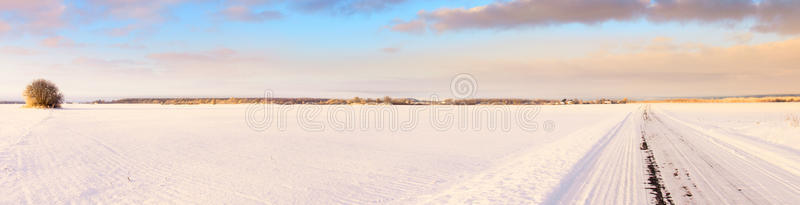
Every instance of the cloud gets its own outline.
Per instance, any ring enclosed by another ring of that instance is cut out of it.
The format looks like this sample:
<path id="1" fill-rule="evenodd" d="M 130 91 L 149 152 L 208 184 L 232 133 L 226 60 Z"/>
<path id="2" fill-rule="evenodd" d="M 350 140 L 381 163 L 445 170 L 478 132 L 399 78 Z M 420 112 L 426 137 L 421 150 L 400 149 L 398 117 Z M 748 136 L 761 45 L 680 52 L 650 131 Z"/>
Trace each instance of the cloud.
<path id="1" fill-rule="evenodd" d="M 704 0 L 656 0 L 648 10 L 648 19 L 655 21 L 681 21 L 685 22 L 689 21 L 714 22 L 724 20 L 739 21 L 752 14 L 757 11 L 757 6 L 750 0 L 725 0 L 721 1 L 717 0 L 712 1 Z"/>
<path id="2" fill-rule="evenodd" d="M 0 47 L 0 52 L 5 54 L 18 55 L 34 55 L 39 53 L 39 52 L 25 48 L 21 47 L 13 46 L 2 46 L 4 47 Z"/>
<path id="3" fill-rule="evenodd" d="M 236 6 L 258 6 L 274 4 L 287 4 L 289 8 L 308 13 L 321 13 L 344 14 L 370 13 L 384 10 L 398 4 L 406 2 L 408 0 L 232 0 L 226 2 L 227 5 Z"/>
<path id="4" fill-rule="evenodd" d="M 119 43 L 110 45 L 112 47 L 122 49 L 129 49 L 136 50 L 148 48 L 147 47 L 143 45 L 124 43 Z"/>
<path id="5" fill-rule="evenodd" d="M 787 34 L 795 34 L 800 33 L 800 14 L 795 11 L 800 10 L 800 1 L 780 0 L 763 0 L 759 1 L 745 0 L 730 0 L 718 1 L 696 0 L 544 0 L 512 0 L 508 1 L 498 1 L 487 5 L 470 8 L 442 8 L 432 11 L 420 11 L 415 19 L 393 23 L 391 27 L 400 32 L 412 31 L 418 33 L 417 29 L 401 29 L 405 28 L 418 28 L 422 22 L 425 28 L 440 32 L 473 29 L 505 29 L 527 27 L 536 27 L 574 23 L 587 24 L 592 24 L 610 21 L 628 21 L 643 18 L 653 22 L 701 22 L 705 23 L 728 22 L 740 23 L 749 18 L 755 19 L 756 23 L 752 29 L 761 32 L 771 32 Z"/>
<path id="6" fill-rule="evenodd" d="M 96 58 L 84 57 L 78 57 L 71 62 L 75 65 L 90 66 L 94 67 L 109 68 L 115 68 L 119 67 L 128 66 L 142 65 L 142 63 L 137 61 L 129 60 L 109 60 Z"/>
<path id="7" fill-rule="evenodd" d="M 386 48 L 382 48 L 381 51 L 385 53 L 389 53 L 390 54 L 399 52 L 402 49 L 398 47 L 384 47 Z"/>
<path id="8" fill-rule="evenodd" d="M 339 10 L 339 12 L 347 14 L 362 13 L 367 13 L 385 10 L 393 6 L 394 5 L 403 3 L 408 0 L 352 0 L 348 1 L 344 0 L 339 0 L 338 7 L 333 7 Z M 315 0 L 318 1 L 325 1 L 323 0 Z M 336 2 L 335 0 L 331 2 Z"/>
<path id="9" fill-rule="evenodd" d="M 218 15 L 222 16 L 229 20 L 251 22 L 262 22 L 268 20 L 273 20 L 282 18 L 283 14 L 279 12 L 275 11 L 265 11 L 255 12 L 245 6 L 231 6 L 219 12 Z"/>
<path id="10" fill-rule="evenodd" d="M 190 1 L 191 0 L 144 0 L 146 1 L 138 0 L 88 0 L 88 2 L 91 7 L 90 9 L 95 9 L 106 15 L 122 19 L 135 19 L 153 22 L 163 20 L 164 10 L 171 6 Z"/>
<path id="11" fill-rule="evenodd" d="M 644 95 L 659 96 L 714 95 L 735 95 L 759 93 L 797 92 L 797 82 L 793 79 L 800 78 L 800 58 L 796 58 L 800 50 L 800 37 L 783 41 L 751 45 L 742 45 L 722 47 L 699 44 L 677 44 L 666 38 L 656 38 L 640 48 L 621 53 L 610 51 L 579 57 L 555 59 L 545 58 L 526 60 L 522 62 L 501 61 L 488 63 L 466 62 L 473 66 L 483 64 L 494 69 L 483 71 L 474 71 L 474 75 L 484 78 L 482 85 L 499 85 L 531 87 L 541 95 L 597 95 L 640 96 Z M 554 90 L 546 88 L 559 88 Z"/>
<path id="12" fill-rule="evenodd" d="M 420 19 L 416 19 L 406 22 L 405 22 L 401 20 L 395 20 L 393 25 L 389 25 L 389 29 L 393 31 L 411 33 L 421 34 L 426 32 L 426 26 L 427 26 L 424 20 Z"/>
<path id="13" fill-rule="evenodd" d="M 209 62 L 215 62 L 224 61 L 232 59 L 238 53 L 232 49 L 226 48 L 220 48 L 214 50 L 198 52 L 177 52 L 157 53 L 149 54 L 147 57 L 158 61 L 162 63 L 174 64 L 177 63 L 186 63 Z"/>
<path id="14" fill-rule="evenodd" d="M 41 41 L 40 40 L 40 45 L 52 48 L 60 48 L 79 47 L 85 45 L 83 44 L 74 42 L 73 40 L 60 36 L 53 36 L 55 37 L 50 37 L 46 38 Z"/>
<path id="15" fill-rule="evenodd" d="M 133 33 L 141 33 L 156 30 L 157 26 L 173 18 L 169 9 L 184 3 L 197 3 L 206 1 L 208 0 L 87 0 L 86 4 L 79 7 L 74 7 L 73 17 L 81 19 L 81 23 L 90 23 L 98 19 L 107 19 L 119 21 L 124 21 L 121 26 L 110 28 L 101 28 L 106 34 L 116 37 L 127 36 Z"/>
<path id="16" fill-rule="evenodd" d="M 757 24 L 754 28 L 754 30 L 762 32 L 774 32 L 784 34 L 796 34 L 800 33 L 800 7 L 800 1 L 788 0 L 763 0 L 759 6 L 759 9 L 757 17 L 759 20 Z"/>
<path id="17" fill-rule="evenodd" d="M 640 11 L 645 9 L 646 4 L 636 0 L 568 0 L 564 1 L 558 0 L 515 0 L 511 1 L 499 1 L 488 5 L 470 8 L 443 8 L 431 12 L 419 11 L 417 19 L 393 25 L 396 27 L 417 27 L 421 20 L 427 23 L 433 30 L 441 32 L 451 30 L 499 28 L 511 28 L 529 26 L 542 26 L 554 24 L 575 23 L 593 24 L 609 20 L 625 20 L 630 19 L 638 15 Z M 403 24 L 416 24 L 412 26 Z"/>
<path id="18" fill-rule="evenodd" d="M 83 23 L 90 22 L 96 19 L 101 19 L 109 17 L 126 20 L 134 20 L 142 24 L 151 24 L 163 21 L 168 7 L 191 0 L 149 0 L 145 1 L 131 0 L 89 0 L 84 4 L 69 3 L 62 0 L 0 0 L 0 32 L 13 27 L 13 31 L 18 33 L 41 34 L 51 35 L 68 26 L 71 21 Z M 120 30 L 114 31 L 114 35 L 122 35 L 139 28 L 128 27 L 126 31 Z"/>
<path id="19" fill-rule="evenodd" d="M 227 81 L 234 83 L 243 83 L 248 78 L 255 77 L 264 72 L 270 71 L 271 62 L 267 61 L 260 53 L 243 53 L 227 48 L 212 49 L 214 50 L 196 51 L 154 53 L 146 55 L 161 76 L 171 76 L 176 78 L 196 80 Z"/>
<path id="20" fill-rule="evenodd" d="M 150 63 L 138 60 L 126 59 L 109 59 L 101 57 L 89 57 L 83 56 L 74 58 L 70 63 L 63 64 L 54 66 L 49 72 L 54 73 L 60 73 L 61 76 L 74 76 L 69 78 L 75 80 L 80 79 L 85 81 L 76 84 L 79 86 L 89 86 L 95 83 L 86 84 L 85 80 L 98 81 L 106 81 L 101 84 L 113 83 L 120 85 L 116 89 L 123 87 L 136 87 L 131 85 L 141 85 L 142 82 L 149 80 L 157 76 L 153 66 Z M 96 76 L 104 76 L 99 78 Z M 87 80 L 86 76 L 89 76 Z"/>
<path id="21" fill-rule="evenodd" d="M 358 1 L 354 1 L 350 3 L 348 7 L 351 9 L 349 10 L 358 11 L 376 11 L 383 10 L 393 5 L 398 4 L 404 3 L 406 0 L 360 0 Z"/>
<path id="22" fill-rule="evenodd" d="M 117 37 L 122 36 L 126 36 L 133 32 L 138 30 L 145 26 L 142 24 L 130 24 L 120 27 L 112 28 L 105 31 L 106 34 Z"/>
<path id="23" fill-rule="evenodd" d="M 4 0 L 0 2 L 0 32 L 7 32 L 12 31 L 20 33 L 33 33 L 37 34 L 44 33 L 51 33 L 55 30 L 61 28 L 67 24 L 62 15 L 66 12 L 67 8 L 60 0 L 26 0 L 22 1 Z"/>
<path id="24" fill-rule="evenodd" d="M 0 21 L 0 34 L 6 33 L 10 31 L 12 26 L 7 23 L 1 20 Z"/>
<path id="25" fill-rule="evenodd" d="M 139 30 L 150 29 L 172 18 L 171 9 L 182 4 L 214 2 L 207 0 L 87 0 L 81 3 L 61 0 L 0 0 L 0 34 L 12 33 L 42 35 L 55 35 L 60 29 L 69 28 L 71 23 L 86 24 L 99 19 L 125 20 L 126 26 L 111 28 L 105 33 L 114 36 L 126 36 Z M 377 12 L 405 2 L 408 0 L 227 0 L 220 3 L 216 14 L 224 17 L 228 20 L 238 21 L 257 22 L 282 18 L 283 14 L 279 12 L 270 10 L 254 10 L 253 7 L 270 6 L 284 6 L 305 12 L 314 13 L 324 12 L 334 14 L 348 14 Z"/>
<path id="26" fill-rule="evenodd" d="M 742 44 L 749 43 L 753 38 L 754 34 L 750 32 L 747 32 L 743 33 L 738 33 L 731 36 L 729 38 L 735 42 Z"/>
<path id="27" fill-rule="evenodd" d="M 316 12 L 326 10 L 333 8 L 343 0 L 296 0 L 291 3 L 291 4 L 294 8 L 302 11 L 311 12 Z"/>

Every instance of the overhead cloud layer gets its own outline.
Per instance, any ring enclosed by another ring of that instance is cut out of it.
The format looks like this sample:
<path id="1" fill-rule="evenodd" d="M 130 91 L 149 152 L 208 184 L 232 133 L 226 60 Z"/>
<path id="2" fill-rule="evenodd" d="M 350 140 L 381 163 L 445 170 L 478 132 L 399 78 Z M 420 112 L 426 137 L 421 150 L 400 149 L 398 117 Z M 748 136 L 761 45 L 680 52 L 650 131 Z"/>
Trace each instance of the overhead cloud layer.
<path id="1" fill-rule="evenodd" d="M 230 0 L 223 3 L 229 6 L 220 13 L 230 13 L 232 9 L 243 10 L 243 8 L 247 8 L 267 5 L 284 4 L 295 10 L 307 13 L 319 13 L 342 14 L 370 13 L 384 10 L 394 5 L 406 2 L 408 0 Z M 250 21 L 254 19 L 248 18 L 242 19 L 232 18 L 232 20 L 237 20 Z M 256 12 L 257 16 L 260 12 Z M 273 16 L 271 13 L 269 16 Z"/>
<path id="2" fill-rule="evenodd" d="M 231 6 L 219 12 L 219 14 L 229 20 L 243 21 L 250 22 L 261 22 L 266 20 L 270 20 L 279 19 L 283 17 L 282 13 L 275 11 L 254 11 L 244 6 Z"/>
<path id="3" fill-rule="evenodd" d="M 415 19 L 398 22 L 391 26 L 393 30 L 403 32 L 418 32 L 420 27 L 438 32 L 472 29 L 504 29 L 524 27 L 536 27 L 549 25 L 574 23 L 593 24 L 615 20 L 617 21 L 634 20 L 644 18 L 653 22 L 732 22 L 736 23 L 751 19 L 756 21 L 753 30 L 761 32 L 770 32 L 786 34 L 793 34 L 800 33 L 800 15 L 796 12 L 800 7 L 800 1 L 782 0 L 722 0 L 716 1 L 700 0 L 548 0 L 513 0 L 509 1 L 500 1 L 486 5 L 470 8 L 443 8 L 432 11 L 420 11 Z"/>
<path id="4" fill-rule="evenodd" d="M 34 78 L 52 79 L 72 91 L 70 95 L 93 98 L 99 96 L 169 96 L 198 95 L 239 96 L 258 95 L 266 88 L 297 96 L 348 97 L 355 95 L 392 95 L 417 97 L 449 92 L 449 83 L 454 73 L 471 73 L 481 80 L 481 95 L 503 97 L 624 96 L 660 95 L 668 96 L 762 94 L 767 93 L 800 93 L 796 78 L 800 78 L 800 0 L 490 0 L 482 6 L 471 1 L 435 0 L 109 0 L 0 0 L 0 100 L 19 98 L 19 86 Z M 406 33 L 442 32 L 444 34 L 410 36 L 392 32 L 374 32 L 399 14 L 411 14 L 391 23 L 388 29 Z M 554 28 L 566 24 L 603 24 L 603 30 L 587 27 Z M 509 32 L 452 32 L 462 30 L 504 30 Z M 702 28 L 707 25 L 726 29 Z"/>
<path id="5" fill-rule="evenodd" d="M 50 33 L 55 29 L 63 27 L 66 23 L 62 15 L 66 12 L 66 6 L 61 1 L 55 0 L 26 0 L 22 1 L 14 0 L 0 0 L 0 35 L 4 33 L 15 31 L 21 33 Z"/>
<path id="6" fill-rule="evenodd" d="M 175 17 L 170 14 L 170 10 L 175 7 L 186 4 L 197 4 L 215 2 L 204 0 L 149 0 L 145 1 L 129 0 L 88 0 L 82 1 L 46 0 L 0 0 L 0 35 L 9 33 L 30 34 L 42 34 L 51 35 L 64 28 L 75 22 L 83 23 L 106 19 L 124 20 L 127 25 L 121 27 L 109 29 L 106 33 L 116 36 L 123 36 L 139 30 L 147 29 L 153 25 L 157 25 Z M 261 7 L 279 7 L 284 6 L 296 11 L 307 13 L 322 13 L 350 15 L 350 14 L 378 12 L 408 1 L 406 0 L 224 0 L 214 5 L 220 5 L 216 12 L 210 12 L 230 21 L 257 22 L 282 18 L 284 14 L 275 10 L 254 9 Z"/>
<path id="7" fill-rule="evenodd" d="M 336 13 L 351 14 L 355 13 L 372 12 L 383 10 L 393 5 L 405 2 L 407 0 L 290 0 L 289 2 L 293 7 L 303 11 L 309 12 L 330 11 Z"/>
<path id="8" fill-rule="evenodd" d="M 532 58 L 521 61 L 511 60 L 473 60 L 463 63 L 475 67 L 488 67 L 492 69 L 475 69 L 468 72 L 481 78 L 481 85 L 490 90 L 489 86 L 498 86 L 492 90 L 498 93 L 509 91 L 507 95 L 520 95 L 511 91 L 518 87 L 524 87 L 532 94 L 555 97 L 562 96 L 588 96 L 599 93 L 614 96 L 657 95 L 666 96 L 689 96 L 734 95 L 766 93 L 793 93 L 797 91 L 795 78 L 800 77 L 797 67 L 800 63 L 796 53 L 800 52 L 800 37 L 782 41 L 749 45 L 723 46 L 689 43 L 678 43 L 669 38 L 659 37 L 648 43 L 635 43 L 629 52 L 604 51 L 585 56 L 570 58 Z"/>

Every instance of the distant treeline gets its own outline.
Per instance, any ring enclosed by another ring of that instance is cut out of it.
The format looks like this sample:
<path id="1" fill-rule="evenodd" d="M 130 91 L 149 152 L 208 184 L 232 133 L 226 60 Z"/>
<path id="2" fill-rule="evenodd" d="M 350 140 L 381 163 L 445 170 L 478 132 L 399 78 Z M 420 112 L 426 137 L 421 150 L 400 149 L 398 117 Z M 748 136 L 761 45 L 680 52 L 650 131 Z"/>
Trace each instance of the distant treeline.
<path id="1" fill-rule="evenodd" d="M 413 98 L 393 98 L 389 97 L 377 98 L 364 98 L 356 97 L 349 99 L 311 98 L 272 98 L 268 99 L 260 98 L 128 98 L 110 101 L 94 101 L 95 104 L 154 104 L 177 105 L 210 104 L 253 104 L 257 103 L 284 104 L 343 105 L 347 104 L 364 105 L 393 104 L 391 105 L 533 105 L 586 104 L 616 104 L 639 103 L 755 103 L 778 102 L 800 102 L 800 96 L 782 96 L 760 97 L 734 97 L 712 98 L 687 98 L 654 100 L 632 101 L 626 98 L 620 99 L 605 99 L 605 98 L 590 100 L 574 99 L 563 99 L 559 100 L 547 99 L 521 99 L 513 98 L 509 99 L 495 98 L 457 99 L 446 99 L 438 101 L 420 100 Z M 0 101 L 0 104 L 20 104 L 24 102 L 18 102 Z"/>
<path id="2" fill-rule="evenodd" d="M 252 104 L 257 103 L 280 104 L 304 104 L 327 105 L 361 104 L 368 105 L 381 104 L 404 105 L 430 105 L 434 104 L 439 105 L 531 105 L 564 104 L 619 104 L 630 103 L 627 99 L 616 100 L 608 99 L 587 100 L 573 99 L 552 100 L 544 99 L 499 99 L 495 98 L 473 99 L 447 99 L 440 101 L 431 101 L 419 100 L 412 98 L 393 98 L 389 97 L 379 98 L 365 98 L 356 97 L 349 99 L 309 98 L 272 98 L 268 99 L 260 98 L 128 98 L 110 101 L 97 100 L 92 103 L 97 104 L 156 104 L 179 105 L 206 104 Z"/>
<path id="3" fill-rule="evenodd" d="M 95 104 L 244 104 L 263 103 L 286 104 L 317 104 L 326 102 L 330 99 L 316 98 L 273 98 L 268 101 L 262 98 L 126 98 L 122 99 L 109 101 L 94 101 Z"/>
<path id="4" fill-rule="evenodd" d="M 0 104 L 25 104 L 25 102 L 21 101 L 0 101 Z"/>
<path id="5" fill-rule="evenodd" d="M 756 103 L 779 102 L 800 102 L 800 96 L 780 96 L 776 97 L 730 97 L 714 99 L 703 99 L 689 98 L 673 99 L 657 100 L 641 101 L 637 101 L 637 103 Z"/>

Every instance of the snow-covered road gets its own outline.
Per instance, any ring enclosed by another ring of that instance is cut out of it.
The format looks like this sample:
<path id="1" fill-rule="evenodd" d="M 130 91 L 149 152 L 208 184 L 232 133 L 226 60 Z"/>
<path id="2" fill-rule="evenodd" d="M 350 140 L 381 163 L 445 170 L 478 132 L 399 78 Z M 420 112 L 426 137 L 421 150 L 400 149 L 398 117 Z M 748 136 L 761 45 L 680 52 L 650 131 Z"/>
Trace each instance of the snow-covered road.
<path id="1" fill-rule="evenodd" d="M 753 136 L 737 133 L 712 125 L 700 123 L 689 123 L 662 110 L 669 108 L 647 109 L 647 117 L 644 122 L 645 137 L 655 155 L 667 192 L 677 204 L 792 204 L 800 201 L 800 173 L 798 167 L 800 160 L 800 152 L 781 145 L 770 143 Z"/>
<path id="2" fill-rule="evenodd" d="M 415 129 L 400 131 L 371 129 L 343 131 L 301 129 L 290 111 L 285 130 L 253 131 L 244 120 L 245 106 L 232 105 L 200 106 L 125 105 L 67 105 L 64 109 L 55 111 L 22 109 L 15 105 L 0 105 L 0 204 L 106 203 L 119 204 L 163 203 L 306 204 L 510 204 L 789 204 L 800 200 L 800 131 L 793 117 L 800 114 L 800 104 L 692 104 L 543 106 L 537 120 L 554 122 L 554 129 L 531 132 L 514 128 L 509 131 L 478 129 L 434 129 L 424 119 Z M 399 106 L 404 120 L 411 107 Z M 431 118 L 423 111 L 419 119 Z M 510 107 L 514 112 L 524 108 Z"/>

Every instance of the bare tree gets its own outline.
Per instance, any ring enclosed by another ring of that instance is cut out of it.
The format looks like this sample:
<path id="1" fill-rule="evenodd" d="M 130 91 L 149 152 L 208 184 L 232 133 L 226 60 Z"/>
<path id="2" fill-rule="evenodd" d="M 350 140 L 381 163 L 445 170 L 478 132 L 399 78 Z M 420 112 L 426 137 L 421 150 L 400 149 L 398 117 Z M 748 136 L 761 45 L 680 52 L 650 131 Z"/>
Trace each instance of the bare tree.
<path id="1" fill-rule="evenodd" d="M 37 79 L 27 86 L 23 93 L 23 97 L 25 98 L 26 104 L 27 107 L 46 108 L 60 108 L 63 101 L 63 96 L 60 92 L 58 88 L 51 82 L 47 80 L 41 79 Z"/>
<path id="2" fill-rule="evenodd" d="M 388 96 L 385 96 L 383 102 L 385 104 L 392 104 L 392 98 Z"/>

